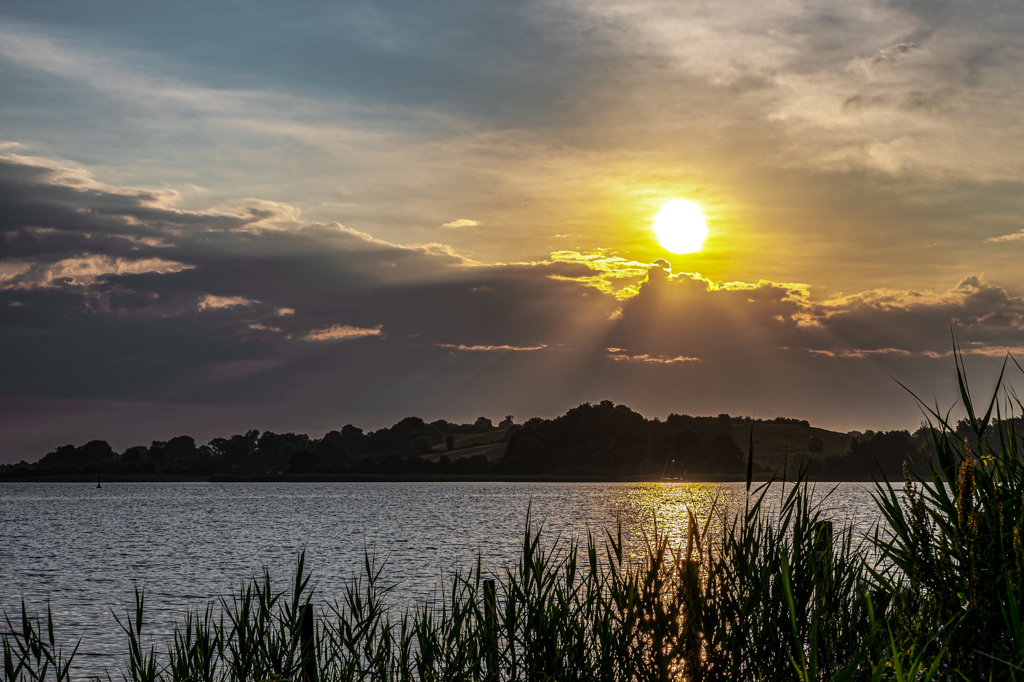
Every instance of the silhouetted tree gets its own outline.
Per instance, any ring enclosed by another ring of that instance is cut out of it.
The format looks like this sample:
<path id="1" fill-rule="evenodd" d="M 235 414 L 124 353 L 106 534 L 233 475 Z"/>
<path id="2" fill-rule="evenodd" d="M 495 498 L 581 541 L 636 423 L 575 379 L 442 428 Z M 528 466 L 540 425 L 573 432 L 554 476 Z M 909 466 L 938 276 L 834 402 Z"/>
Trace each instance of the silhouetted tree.
<path id="1" fill-rule="evenodd" d="M 150 470 L 152 466 L 148 461 L 148 449 L 144 446 L 134 446 L 125 450 L 120 459 L 121 468 L 121 472 L 127 474 L 135 474 L 142 473 L 144 464 L 150 464 Z"/>
<path id="2" fill-rule="evenodd" d="M 321 461 L 321 465 L 336 469 L 345 465 L 350 461 L 351 457 L 349 450 L 345 446 L 345 437 L 338 431 L 330 431 L 320 440 L 313 443 L 315 451 L 320 455 Z"/>
<path id="3" fill-rule="evenodd" d="M 531 419 L 509 437 L 506 453 L 501 462 L 501 469 L 509 473 L 530 474 L 587 471 L 593 474 L 619 475 L 635 471 L 647 462 L 647 421 L 642 416 L 623 405 L 615 405 L 608 400 L 595 405 L 587 403 L 571 409 L 564 415 L 553 420 Z"/>
<path id="4" fill-rule="evenodd" d="M 83 462 L 106 463 L 113 462 L 117 457 L 109 444 L 103 440 L 93 440 L 85 444 L 79 448 L 79 457 Z"/>
<path id="5" fill-rule="evenodd" d="M 744 464 L 742 451 L 729 434 L 722 433 L 703 444 L 701 448 L 701 456 L 705 472 L 738 473 Z"/>
<path id="6" fill-rule="evenodd" d="M 365 435 L 362 429 L 347 423 L 340 431 L 341 438 L 339 442 L 344 446 L 349 455 L 356 458 L 364 456 L 370 449 L 369 439 Z"/>
<path id="7" fill-rule="evenodd" d="M 74 465 L 78 460 L 78 450 L 74 445 L 68 444 L 69 445 L 60 446 L 55 449 L 41 458 L 37 465 L 41 467 L 51 467 L 63 465 Z"/>
<path id="8" fill-rule="evenodd" d="M 671 442 L 679 432 L 690 430 L 696 434 L 700 442 L 705 442 L 721 433 L 731 433 L 731 422 L 720 417 L 696 417 L 687 415 L 671 414 L 661 423 L 652 419 L 649 426 L 652 440 L 660 441 L 667 438 Z M 663 454 L 659 467 L 665 462 Z"/>
<path id="9" fill-rule="evenodd" d="M 674 463 L 670 462 L 667 470 L 663 465 L 663 470 L 666 470 L 667 475 L 678 475 L 684 472 L 690 473 L 707 470 L 701 458 L 701 442 L 694 430 L 688 429 L 676 434 L 671 453 Z"/>
<path id="10" fill-rule="evenodd" d="M 260 430 L 249 430 L 244 435 L 236 434 L 227 439 L 221 438 L 214 438 L 209 444 L 214 457 L 222 458 L 235 465 L 245 463 L 257 448 L 260 435 Z"/>
<path id="11" fill-rule="evenodd" d="M 287 466 L 290 456 L 298 450 L 310 449 L 311 443 L 308 435 L 291 433 L 279 434 L 267 431 L 260 436 L 257 449 L 252 458 L 256 465 L 268 471 L 281 471 Z"/>
<path id="12" fill-rule="evenodd" d="M 147 448 L 144 446 L 135 446 L 125 450 L 121 459 L 123 464 L 133 464 L 141 466 L 144 457 L 147 452 Z"/>
<path id="13" fill-rule="evenodd" d="M 317 453 L 307 449 L 302 449 L 296 451 L 290 455 L 288 462 L 289 468 L 289 473 L 300 474 L 304 474 L 315 473 L 320 467 L 321 461 L 320 457 Z"/>
<path id="14" fill-rule="evenodd" d="M 421 435 L 416 437 L 406 446 L 406 450 L 411 454 L 417 456 L 426 454 L 430 452 L 432 447 L 430 441 L 426 436 Z"/>
<path id="15" fill-rule="evenodd" d="M 185 435 L 173 438 L 167 442 L 165 449 L 166 454 L 171 461 L 178 462 L 186 461 L 190 458 L 196 455 L 197 450 L 195 441 L 192 437 Z"/>
<path id="16" fill-rule="evenodd" d="M 51 473 L 73 473 L 66 467 L 75 467 L 76 470 L 95 465 L 90 473 L 105 473 L 110 465 L 116 467 L 119 463 L 119 458 L 106 441 L 100 440 L 92 440 L 79 447 L 71 445 L 60 446 L 40 459 L 35 467 L 49 469 Z"/>
<path id="17" fill-rule="evenodd" d="M 432 428 L 436 429 L 443 434 L 448 435 L 452 432 L 452 427 L 457 426 L 457 425 L 452 424 L 443 419 L 439 419 L 429 424 Z"/>
<path id="18" fill-rule="evenodd" d="M 880 471 L 887 476 L 900 476 L 902 472 L 902 464 L 904 460 L 915 464 L 919 467 L 925 466 L 926 453 L 920 451 L 913 437 L 905 430 L 897 430 L 886 432 L 874 432 L 869 430 L 853 439 L 847 454 L 844 458 L 832 458 L 829 462 L 828 473 L 840 476 L 863 476 Z"/>
<path id="19" fill-rule="evenodd" d="M 413 440 L 421 436 L 425 437 L 431 445 L 443 443 L 444 434 L 428 424 L 422 419 L 418 417 L 406 417 L 388 429 L 381 429 L 368 435 L 374 451 L 389 451 L 394 452 L 407 450 Z"/>

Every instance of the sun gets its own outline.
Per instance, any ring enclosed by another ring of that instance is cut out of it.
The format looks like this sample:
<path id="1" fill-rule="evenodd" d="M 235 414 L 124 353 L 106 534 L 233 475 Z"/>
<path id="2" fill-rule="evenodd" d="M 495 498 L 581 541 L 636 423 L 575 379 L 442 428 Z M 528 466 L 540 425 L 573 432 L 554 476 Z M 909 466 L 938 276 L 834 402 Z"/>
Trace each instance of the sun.
<path id="1" fill-rule="evenodd" d="M 659 242 L 664 249 L 675 254 L 684 254 L 700 252 L 708 235 L 708 229 L 704 215 L 699 205 L 687 200 L 674 200 L 665 204 L 653 220 L 653 228 Z"/>

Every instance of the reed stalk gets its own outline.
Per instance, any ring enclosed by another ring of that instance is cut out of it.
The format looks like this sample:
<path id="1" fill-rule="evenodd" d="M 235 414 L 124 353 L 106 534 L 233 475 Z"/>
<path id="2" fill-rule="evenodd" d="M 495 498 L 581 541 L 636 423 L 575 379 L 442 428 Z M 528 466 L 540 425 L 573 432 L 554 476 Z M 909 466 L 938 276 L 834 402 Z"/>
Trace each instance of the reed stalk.
<path id="1" fill-rule="evenodd" d="M 1012 392 L 996 392 L 983 412 L 975 409 L 958 355 L 957 375 L 971 430 L 965 437 L 939 410 L 928 410 L 936 459 L 923 475 L 906 468 L 903 489 L 881 477 L 873 493 L 882 519 L 869 539 L 857 539 L 851 527 L 836 527 L 824 516 L 804 475 L 784 492 L 777 510 L 769 512 L 766 500 L 774 481 L 751 489 L 743 510 L 728 518 L 690 518 L 686 548 L 671 545 L 667 535 L 657 529 L 644 539 L 644 558 L 629 561 L 621 526 L 582 541 L 552 539 L 527 516 L 516 562 L 491 573 L 478 561 L 448 582 L 438 603 L 397 609 L 381 579 L 383 564 L 367 553 L 361 574 L 350 579 L 333 601 L 315 601 L 304 554 L 298 557 L 293 580 L 284 590 L 273 585 L 268 571 L 203 609 L 190 612 L 159 647 L 144 636 L 146 595 L 136 590 L 134 606 L 115 618 L 126 638 L 126 661 L 115 674 L 126 682 L 264 682 L 307 679 L 393 682 L 583 680 L 715 682 L 721 680 L 881 681 L 1024 679 L 1024 438 L 1013 415 L 1024 408 Z M 22 603 L 20 618 L 5 616 L 3 682 L 69 681 L 77 646 L 67 652 L 56 641 L 53 617 L 31 618 Z M 302 635 L 303 615 L 311 604 L 317 613 L 311 647 Z"/>

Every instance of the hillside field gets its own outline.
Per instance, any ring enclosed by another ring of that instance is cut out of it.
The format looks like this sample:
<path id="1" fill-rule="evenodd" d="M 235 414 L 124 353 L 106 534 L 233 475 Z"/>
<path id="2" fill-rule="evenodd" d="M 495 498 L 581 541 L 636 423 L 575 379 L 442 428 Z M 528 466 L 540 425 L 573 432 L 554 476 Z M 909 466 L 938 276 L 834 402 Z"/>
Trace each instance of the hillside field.
<path id="1" fill-rule="evenodd" d="M 773 469 L 782 467 L 788 449 L 788 459 L 790 465 L 808 458 L 813 454 L 815 459 L 820 458 L 843 457 L 847 452 L 853 437 L 849 434 L 798 424 L 754 423 L 735 420 L 732 424 L 732 435 L 737 444 L 746 452 L 749 444 L 751 426 L 753 426 L 754 454 L 755 465 Z M 823 448 L 821 453 L 810 453 L 809 444 L 812 435 L 823 440 Z M 789 473 L 794 474 L 794 470 L 790 468 Z"/>

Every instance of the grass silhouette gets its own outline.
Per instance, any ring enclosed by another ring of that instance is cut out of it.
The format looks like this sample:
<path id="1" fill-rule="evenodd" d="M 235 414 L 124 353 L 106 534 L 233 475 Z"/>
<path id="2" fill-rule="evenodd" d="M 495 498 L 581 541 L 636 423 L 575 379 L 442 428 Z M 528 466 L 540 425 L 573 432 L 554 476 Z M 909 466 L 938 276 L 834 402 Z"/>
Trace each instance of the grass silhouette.
<path id="1" fill-rule="evenodd" d="M 527 516 L 517 562 L 492 575 L 478 561 L 453 578 L 438 604 L 396 610 L 381 580 L 382 564 L 367 554 L 360 576 L 352 578 L 333 602 L 315 602 L 305 555 L 299 555 L 293 580 L 286 589 L 275 588 L 267 572 L 200 611 L 190 612 L 158 649 L 145 633 L 145 594 L 136 591 L 134 608 L 117 618 L 127 640 L 127 661 L 117 675 L 127 682 L 308 680 L 311 655 L 320 680 L 438 681 L 443 680 L 844 680 L 1018 679 L 1024 666 L 1024 435 L 1016 431 L 1014 416 L 1024 405 L 999 384 L 982 412 L 976 409 L 958 356 L 957 374 L 976 445 L 961 437 L 937 409 L 927 411 L 938 459 L 925 474 L 906 474 L 903 489 L 880 477 L 873 493 L 882 519 L 870 537 L 856 539 L 851 526 L 835 529 L 813 500 L 806 478 L 785 489 L 779 509 L 769 510 L 764 500 L 778 489 L 775 481 L 750 489 L 745 505 L 712 534 L 709 521 L 691 515 L 686 546 L 674 546 L 657 530 L 645 538 L 643 558 L 629 560 L 620 527 L 582 541 L 549 538 Z M 54 639 L 52 615 L 32 619 L 22 606 L 20 618 L 6 617 L 8 632 L 3 639 L 4 681 L 68 680 L 77 646 L 66 652 Z M 318 610 L 312 649 L 300 645 L 300 615 L 310 603 Z M 493 580 L 494 597 L 484 597 L 488 580 Z"/>

